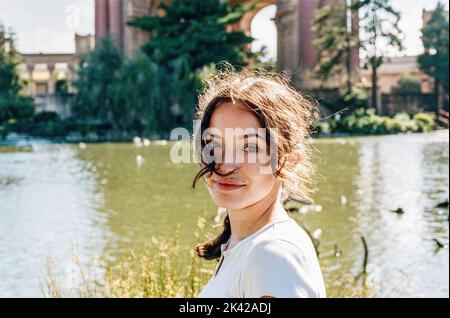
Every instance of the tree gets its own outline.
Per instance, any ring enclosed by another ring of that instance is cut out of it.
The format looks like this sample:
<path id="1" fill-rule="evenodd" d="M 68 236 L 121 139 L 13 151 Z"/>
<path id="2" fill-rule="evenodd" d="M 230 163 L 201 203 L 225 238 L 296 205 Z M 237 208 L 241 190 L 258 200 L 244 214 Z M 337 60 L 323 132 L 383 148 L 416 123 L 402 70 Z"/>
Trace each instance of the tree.
<path id="1" fill-rule="evenodd" d="M 98 120 L 111 123 L 117 129 L 117 124 L 113 119 L 114 93 L 115 85 L 120 78 L 123 65 L 123 58 L 111 39 L 108 37 L 101 40 L 96 49 L 82 58 L 80 62 L 80 67 L 78 75 L 78 80 L 74 83 L 77 92 L 71 106 L 73 115 L 77 118 L 87 120 Z"/>
<path id="2" fill-rule="evenodd" d="M 67 79 L 58 79 L 55 84 L 55 90 L 56 94 L 67 94 L 69 91 L 68 83 Z"/>
<path id="3" fill-rule="evenodd" d="M 194 71 L 210 64 L 226 61 L 233 65 L 245 65 L 245 59 L 253 55 L 248 51 L 246 46 L 252 42 L 252 38 L 239 31 L 227 31 L 227 25 L 239 22 L 245 12 L 253 8 L 254 4 L 231 4 L 227 1 L 215 0 L 172 0 L 170 4 L 162 0 L 157 7 L 165 13 L 158 15 L 151 15 L 133 19 L 128 24 L 152 33 L 152 37 L 141 49 L 157 64 L 169 67 L 172 62 L 181 58 L 186 62 L 190 70 Z"/>
<path id="4" fill-rule="evenodd" d="M 168 91 L 166 97 L 171 103 L 170 108 L 174 114 L 176 123 L 187 127 L 192 119 L 196 101 L 197 90 L 201 89 L 201 80 L 199 76 L 203 68 L 225 61 L 236 66 L 245 66 L 248 59 L 256 57 L 248 48 L 253 39 L 242 32 L 228 30 L 229 25 L 239 22 L 245 12 L 253 8 L 255 4 L 244 4 L 240 3 L 232 4 L 227 1 L 215 0 L 194 0 L 190 1 L 174 0 L 169 4 L 163 1 L 157 6 L 162 14 L 156 16 L 152 15 L 134 19 L 128 22 L 129 25 L 151 32 L 152 38 L 142 47 L 142 51 L 147 55 L 151 62 L 159 66 L 161 71 L 168 77 L 167 83 L 160 83 L 166 87 L 160 87 L 160 91 Z"/>
<path id="5" fill-rule="evenodd" d="M 18 76 L 16 68 L 19 63 L 19 58 L 15 48 L 13 38 L 11 34 L 7 34 L 3 25 L 0 25 L 0 135 L 4 135 L 7 133 L 6 126 L 12 125 L 21 120 L 29 119 L 34 114 L 34 107 L 31 97 L 23 96 L 20 92 L 22 88 L 19 76 Z"/>
<path id="6" fill-rule="evenodd" d="M 398 81 L 397 86 L 396 86 L 392 88 L 392 92 L 398 94 L 420 94 L 421 92 L 421 85 L 420 81 L 414 78 L 409 74 L 403 74 Z"/>
<path id="7" fill-rule="evenodd" d="M 322 83 L 326 82 L 331 76 L 341 74 L 345 71 L 346 91 L 344 95 L 349 95 L 352 91 L 352 78 L 351 49 L 358 46 L 358 33 L 352 25 L 353 16 L 357 13 L 352 6 L 352 0 L 334 0 L 328 5 L 324 6 L 316 11 L 312 28 L 316 33 L 316 38 L 314 42 L 316 50 L 318 53 L 318 62 L 315 70 Z"/>
<path id="8" fill-rule="evenodd" d="M 361 12 L 360 19 L 360 24 L 362 32 L 362 39 L 360 39 L 360 47 L 365 56 L 365 68 L 370 67 L 372 72 L 371 107 L 375 108 L 379 114 L 378 101 L 378 79 L 377 70 L 383 62 L 386 52 L 380 49 L 382 46 L 384 49 L 393 48 L 403 50 L 402 42 L 403 34 L 398 25 L 400 18 L 400 13 L 394 10 L 389 0 L 359 0 L 352 5 L 352 9 Z"/>
<path id="9" fill-rule="evenodd" d="M 90 53 L 82 61 L 76 84 L 77 93 L 72 105 L 73 115 L 81 119 L 99 121 L 110 123 L 115 131 L 128 134 L 135 133 L 148 135 L 156 133 L 167 137 L 171 129 L 178 126 L 191 127 L 194 108 L 197 98 L 197 92 L 201 87 L 201 75 L 211 64 L 226 61 L 238 65 L 245 65 L 247 57 L 254 55 L 246 50 L 246 45 L 251 42 L 251 38 L 240 32 L 227 32 L 226 25 L 239 21 L 244 11 L 251 5 L 232 5 L 219 0 L 191 1 L 174 0 L 169 4 L 163 1 L 158 6 L 165 13 L 160 16 L 148 16 L 131 20 L 129 24 L 153 33 L 153 37 L 142 47 L 142 54 L 130 60 L 125 60 L 109 38 L 100 42 L 95 51 Z"/>
<path id="10" fill-rule="evenodd" d="M 185 118 L 189 112 L 185 110 L 195 103 L 196 90 L 198 83 L 183 73 L 187 68 L 183 64 L 171 65 L 175 76 L 186 80 L 172 81 L 173 75 L 168 73 L 164 67 L 153 62 L 143 53 L 132 59 L 125 61 L 110 38 L 103 38 L 96 49 L 82 58 L 78 75 L 78 79 L 75 83 L 77 92 L 72 103 L 72 113 L 75 118 L 90 123 L 106 124 L 112 127 L 114 133 L 122 137 L 132 134 L 157 135 L 166 137 L 175 124 L 183 124 L 192 118 Z"/>
<path id="11" fill-rule="evenodd" d="M 150 61 L 147 56 L 140 54 L 135 58 L 126 62 L 123 66 L 120 79 L 113 86 L 110 91 L 113 93 L 112 100 L 113 117 L 116 122 L 116 126 L 123 131 L 131 131 L 148 136 L 154 134 L 165 134 L 171 129 L 174 122 L 174 116 L 170 107 L 172 102 L 172 98 L 177 95 L 172 91 L 173 86 L 168 75 L 162 67 Z"/>
<path id="12" fill-rule="evenodd" d="M 422 30 L 422 38 L 424 49 L 424 53 L 418 56 L 419 67 L 427 74 L 434 78 L 435 83 L 434 88 L 437 108 L 441 108 L 441 100 L 439 90 L 442 89 L 448 96 L 449 84 L 449 24 L 448 13 L 444 9 L 444 5 L 439 2 L 436 8 L 432 13 L 430 18 L 424 26 Z"/>

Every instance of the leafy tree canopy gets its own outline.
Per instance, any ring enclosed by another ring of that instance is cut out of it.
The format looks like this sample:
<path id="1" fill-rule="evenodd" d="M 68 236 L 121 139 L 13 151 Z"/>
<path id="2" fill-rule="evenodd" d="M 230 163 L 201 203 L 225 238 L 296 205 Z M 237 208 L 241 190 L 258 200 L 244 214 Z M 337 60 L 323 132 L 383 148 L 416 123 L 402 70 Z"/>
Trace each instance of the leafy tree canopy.
<path id="1" fill-rule="evenodd" d="M 147 16 L 131 20 L 128 24 L 142 29 L 152 33 L 152 38 L 141 48 L 157 64 L 165 66 L 172 66 L 173 60 L 184 59 L 190 69 L 194 71 L 211 64 L 226 61 L 234 65 L 245 65 L 245 59 L 252 56 L 247 47 L 253 39 L 239 31 L 228 32 L 227 27 L 232 24 L 239 22 L 245 12 L 253 8 L 255 4 L 232 4 L 227 1 L 213 0 L 174 0 L 169 4 L 163 1 L 157 6 L 163 14 Z"/>
<path id="2" fill-rule="evenodd" d="M 424 26 L 422 30 L 422 39 L 425 52 L 418 57 L 419 68 L 432 77 L 438 80 L 447 93 L 448 92 L 449 82 L 449 20 L 448 12 L 445 11 L 443 3 L 438 3 L 437 8 L 433 11 L 429 20 Z"/>

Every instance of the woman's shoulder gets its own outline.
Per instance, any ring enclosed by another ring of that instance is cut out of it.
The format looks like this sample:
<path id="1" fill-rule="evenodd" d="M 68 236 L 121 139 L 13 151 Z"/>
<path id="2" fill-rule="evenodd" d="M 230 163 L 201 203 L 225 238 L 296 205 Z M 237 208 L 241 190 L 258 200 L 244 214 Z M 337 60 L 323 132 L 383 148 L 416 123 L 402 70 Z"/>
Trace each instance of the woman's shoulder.
<path id="1" fill-rule="evenodd" d="M 315 249 L 309 236 L 303 228 L 294 220 L 291 219 L 284 222 L 277 222 L 271 225 L 264 233 L 253 240 L 249 253 L 256 255 L 263 254 L 261 255 L 268 254 L 274 256 L 278 254 L 283 254 L 290 253 L 303 255 L 311 253 L 315 253 Z"/>
<path id="2" fill-rule="evenodd" d="M 253 241 L 247 256 L 242 282 L 244 294 L 256 295 L 260 294 L 265 295 L 271 295 L 277 297 L 320 297 L 324 295 L 323 279 L 320 272 L 320 268 L 314 248 L 309 237 L 302 228 L 294 222 L 274 223 L 268 231 Z"/>
<path id="3" fill-rule="evenodd" d="M 247 251 L 246 263 L 245 268 L 252 269 L 258 267 L 262 270 L 270 271 L 274 270 L 278 271 L 284 269 L 287 271 L 302 272 L 308 275 L 312 274 L 316 275 L 320 273 L 320 267 L 314 246 L 308 234 L 294 220 L 287 222 L 281 222 L 271 225 L 269 229 L 253 240 Z"/>

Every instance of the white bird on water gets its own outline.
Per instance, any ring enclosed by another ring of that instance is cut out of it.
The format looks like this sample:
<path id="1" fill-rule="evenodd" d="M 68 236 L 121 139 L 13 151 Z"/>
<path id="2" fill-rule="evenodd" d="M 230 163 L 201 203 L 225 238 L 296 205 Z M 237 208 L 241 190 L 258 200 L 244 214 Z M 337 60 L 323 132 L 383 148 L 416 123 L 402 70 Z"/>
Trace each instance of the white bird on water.
<path id="1" fill-rule="evenodd" d="M 164 146 L 168 144 L 167 140 L 157 140 L 153 142 L 155 145 Z"/>
<path id="2" fill-rule="evenodd" d="M 139 137 L 135 136 L 134 138 L 133 136 L 133 144 L 137 147 L 142 147 L 143 143 L 142 144 L 142 139 Z"/>
<path id="3" fill-rule="evenodd" d="M 142 166 L 144 164 L 145 160 L 145 158 L 141 155 L 137 155 L 136 158 L 136 163 L 138 167 Z"/>

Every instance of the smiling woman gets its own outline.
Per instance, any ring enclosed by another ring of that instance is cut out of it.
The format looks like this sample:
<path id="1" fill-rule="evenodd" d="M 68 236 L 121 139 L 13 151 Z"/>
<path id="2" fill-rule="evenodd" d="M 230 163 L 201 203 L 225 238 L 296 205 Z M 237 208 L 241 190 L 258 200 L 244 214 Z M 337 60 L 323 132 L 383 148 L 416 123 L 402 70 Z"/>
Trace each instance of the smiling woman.
<path id="1" fill-rule="evenodd" d="M 325 290 L 319 264 L 311 241 L 303 229 L 291 218 L 282 206 L 282 200 L 289 196 L 310 199 L 312 170 L 311 151 L 308 141 L 308 133 L 314 121 L 314 107 L 280 75 L 244 71 L 236 72 L 231 70 L 220 72 L 209 80 L 205 89 L 201 95 L 197 114 L 200 124 L 197 149 L 197 155 L 202 168 L 194 179 L 194 186 L 199 179 L 203 179 L 214 202 L 219 206 L 227 209 L 223 233 L 217 237 L 197 246 L 197 255 L 209 260 L 219 260 L 215 273 L 198 296 L 205 297 L 325 297 Z"/>

